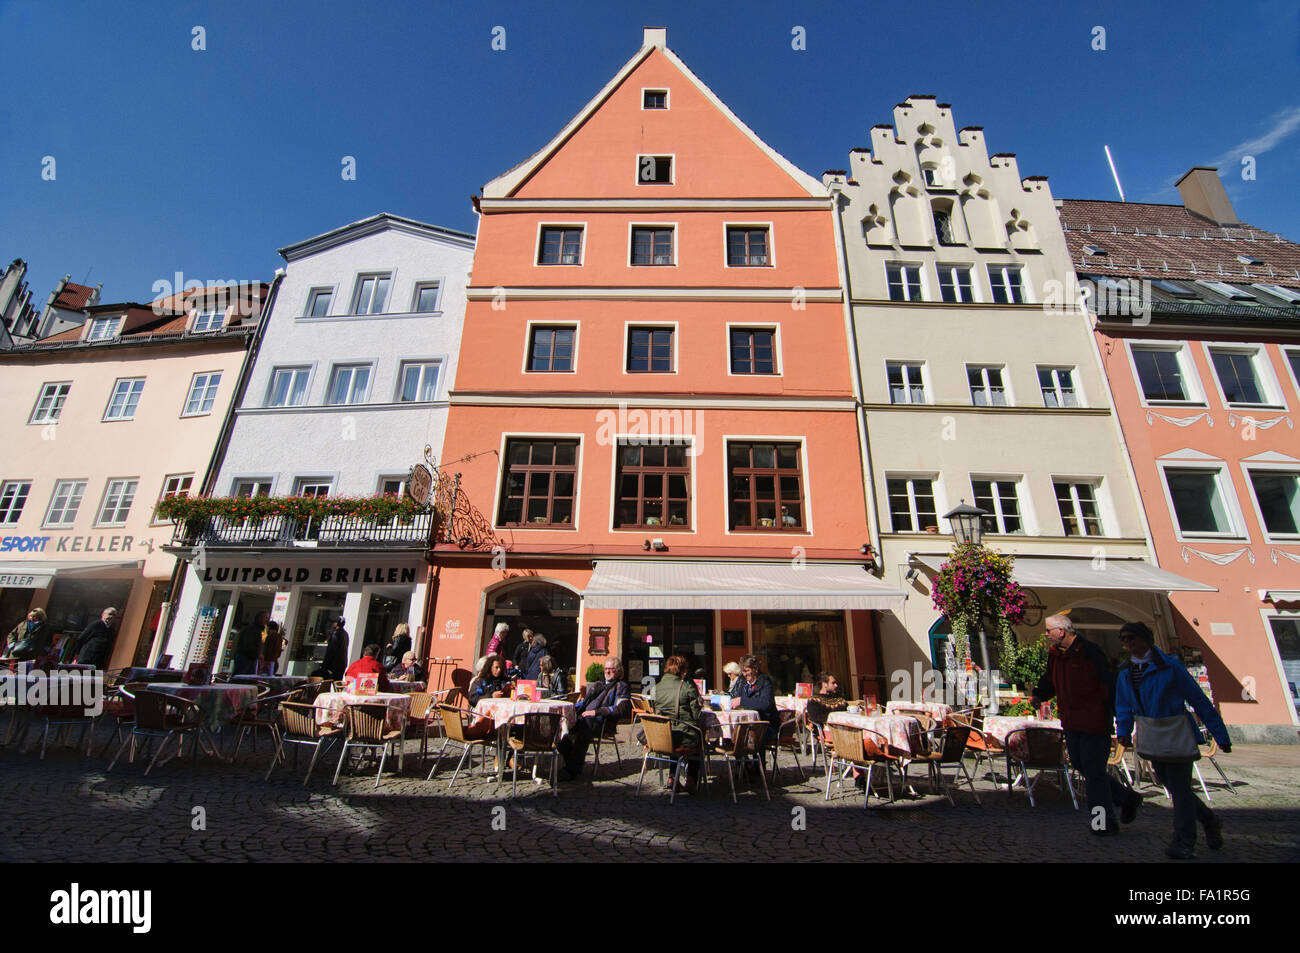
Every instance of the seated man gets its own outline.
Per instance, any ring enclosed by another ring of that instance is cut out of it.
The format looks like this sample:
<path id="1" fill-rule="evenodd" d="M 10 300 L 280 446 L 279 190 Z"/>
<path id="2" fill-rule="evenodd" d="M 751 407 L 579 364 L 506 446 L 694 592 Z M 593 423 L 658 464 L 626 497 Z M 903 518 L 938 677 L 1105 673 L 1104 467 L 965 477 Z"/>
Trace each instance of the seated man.
<path id="1" fill-rule="evenodd" d="M 377 643 L 371 643 L 364 648 L 362 657 L 351 664 L 344 673 L 344 678 L 354 678 L 360 675 L 369 674 L 377 674 L 379 690 L 386 692 L 392 690 L 387 674 L 378 659 L 380 647 Z"/>
<path id="2" fill-rule="evenodd" d="M 609 657 L 604 664 L 604 680 L 589 684 L 582 699 L 575 706 L 579 717 L 576 725 L 560 743 L 560 750 L 565 760 L 564 778 L 571 780 L 581 775 L 587 749 L 592 739 L 600 735 L 608 722 L 612 729 L 619 719 L 631 715 L 630 687 L 623 677 L 623 667 L 618 657 Z"/>
<path id="3" fill-rule="evenodd" d="M 837 680 L 833 674 L 822 672 L 815 677 L 815 693 L 807 703 L 806 716 L 808 721 L 820 727 L 825 727 L 829 713 L 844 711 L 847 707 L 847 702 L 840 693 Z"/>

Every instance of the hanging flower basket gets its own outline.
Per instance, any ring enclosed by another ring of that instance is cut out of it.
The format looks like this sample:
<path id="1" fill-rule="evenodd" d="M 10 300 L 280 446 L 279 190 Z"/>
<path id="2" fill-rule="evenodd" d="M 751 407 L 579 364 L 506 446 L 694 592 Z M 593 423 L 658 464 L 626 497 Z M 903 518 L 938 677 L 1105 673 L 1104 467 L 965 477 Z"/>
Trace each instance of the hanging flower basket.
<path id="1" fill-rule="evenodd" d="M 1012 578 L 1012 557 L 972 544 L 962 544 L 956 547 L 948 561 L 941 566 L 933 587 L 932 603 L 950 622 L 955 656 L 962 661 L 969 658 L 969 637 L 972 630 L 977 631 L 983 616 L 992 617 L 1002 637 L 1004 647 L 1014 645 L 1015 637 L 1011 627 L 1023 619 L 1027 601 L 1024 591 Z"/>

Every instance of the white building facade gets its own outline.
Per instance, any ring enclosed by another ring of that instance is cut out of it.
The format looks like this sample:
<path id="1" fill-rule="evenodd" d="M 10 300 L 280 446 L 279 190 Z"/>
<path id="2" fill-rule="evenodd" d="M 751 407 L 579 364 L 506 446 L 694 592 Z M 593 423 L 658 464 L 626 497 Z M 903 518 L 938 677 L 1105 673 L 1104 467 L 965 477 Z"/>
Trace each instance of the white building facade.
<path id="1" fill-rule="evenodd" d="M 472 261 L 474 236 L 383 213 L 280 250 L 286 263 L 217 467 L 208 492 L 215 497 L 294 496 L 369 496 L 404 493 L 408 476 L 429 446 L 435 461 L 440 453 L 464 315 L 465 286 Z M 429 518 L 410 523 L 292 525 L 285 519 L 263 520 L 257 525 L 213 527 L 201 538 L 177 539 L 177 551 L 191 560 L 167 650 L 176 664 L 211 660 L 219 669 L 228 664 L 233 633 L 265 609 L 286 628 L 286 650 L 278 671 L 304 675 L 318 665 L 331 621 L 341 616 L 350 635 L 349 661 L 369 642 L 387 643 L 397 623 L 406 622 L 417 645 L 427 596 Z"/>

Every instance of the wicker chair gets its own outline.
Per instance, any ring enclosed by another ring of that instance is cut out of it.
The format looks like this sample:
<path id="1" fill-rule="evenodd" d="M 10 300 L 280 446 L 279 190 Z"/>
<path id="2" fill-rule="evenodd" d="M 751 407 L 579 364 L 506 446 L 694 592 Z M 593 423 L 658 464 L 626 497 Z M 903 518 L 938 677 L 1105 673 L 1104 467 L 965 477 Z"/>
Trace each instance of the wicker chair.
<path id="1" fill-rule="evenodd" d="M 900 787 L 904 786 L 900 758 L 890 753 L 887 738 L 872 730 L 828 724 L 825 729 L 833 747 L 833 751 L 827 776 L 827 786 L 825 800 L 829 801 L 831 782 L 837 765 L 844 765 L 844 771 L 838 776 L 841 787 L 844 778 L 852 768 L 865 769 L 866 775 L 864 785 L 864 809 L 868 809 L 872 788 L 872 776 L 876 765 L 884 765 L 890 803 L 896 799 L 893 791 L 891 771 L 897 771 L 900 778 Z"/>
<path id="2" fill-rule="evenodd" d="M 403 749 L 404 725 L 390 730 L 387 725 L 388 706 L 384 704 L 352 704 L 345 707 L 345 721 L 347 732 L 332 784 L 336 785 L 343 764 L 347 758 L 348 750 L 354 748 L 369 750 L 380 749 L 381 756 L 374 787 L 379 788 L 384 764 L 390 747 L 396 747 L 399 763 L 399 774 L 404 766 L 404 754 Z"/>
<path id="3" fill-rule="evenodd" d="M 280 739 L 280 757 L 272 759 L 264 780 L 269 780 L 274 768 L 283 759 L 283 746 L 287 744 L 294 745 L 294 766 L 296 771 L 299 746 L 310 745 L 314 749 L 307 773 L 302 783 L 306 785 L 321 753 L 331 742 L 344 736 L 345 728 L 318 724 L 316 709 L 313 704 L 299 700 L 305 693 L 299 692 L 297 697 L 280 703 L 277 709 L 278 726 Z"/>
<path id="4" fill-rule="evenodd" d="M 231 721 L 231 727 L 239 729 L 234 750 L 231 756 L 231 763 L 236 759 L 244 737 L 249 731 L 253 731 L 253 750 L 256 751 L 256 734 L 259 729 L 268 730 L 274 746 L 273 762 L 283 757 L 283 751 L 280 739 L 280 721 L 277 714 L 278 706 L 294 696 L 293 691 L 276 695 L 261 694 L 254 705 Z"/>
<path id="5" fill-rule="evenodd" d="M 1032 788 L 1045 770 L 1056 773 L 1062 788 L 1069 791 L 1074 808 L 1078 811 L 1078 804 L 1068 770 L 1063 730 L 1041 727 L 1019 728 L 1009 733 L 1006 740 L 1006 754 L 1009 796 L 1013 791 L 1015 782 L 1012 767 L 1013 763 L 1021 770 L 1031 806 L 1035 806 Z M 1039 772 L 1032 783 L 1028 777 L 1030 770 Z"/>
<path id="6" fill-rule="evenodd" d="M 610 745 L 614 746 L 616 771 L 622 760 L 618 734 L 619 728 L 624 724 L 623 719 L 603 718 L 600 730 L 592 736 L 591 742 L 593 749 L 593 778 L 599 774 L 600 766 L 600 754 L 602 745 Z M 635 711 L 628 721 L 634 722 L 636 716 Z"/>
<path id="7" fill-rule="evenodd" d="M 733 768 L 740 765 L 751 765 L 756 766 L 767 800 L 770 800 L 770 790 L 768 785 L 766 772 L 762 769 L 761 753 L 764 747 L 764 741 L 769 725 L 765 720 L 737 723 L 732 726 L 732 738 L 729 742 L 725 740 L 710 746 L 709 753 L 719 755 L 727 769 L 733 802 L 737 802 Z M 775 766 L 775 750 L 773 756 Z"/>
<path id="8" fill-rule="evenodd" d="M 560 736 L 563 717 L 559 712 L 532 712 L 518 714 L 510 721 L 511 729 L 506 741 L 513 754 L 511 797 L 517 795 L 517 778 L 520 761 L 530 754 L 537 758 L 545 754 L 551 755 L 551 783 L 553 795 L 558 797 L 558 776 L 559 752 L 557 747 Z"/>
<path id="9" fill-rule="evenodd" d="M 981 803 L 978 794 L 975 790 L 972 777 L 965 768 L 964 757 L 972 728 L 968 725 L 951 725 L 942 730 L 942 741 L 939 751 L 932 750 L 925 756 L 915 760 L 927 764 L 935 791 L 945 793 L 950 803 L 955 806 L 951 792 L 960 782 L 960 777 L 964 776 L 977 804 Z M 944 786 L 943 765 L 951 765 L 955 767 L 952 783 Z"/>
<path id="10" fill-rule="evenodd" d="M 1005 756 L 1005 747 L 994 737 L 983 732 L 979 726 L 973 720 L 969 723 L 972 730 L 967 738 L 967 752 L 973 754 L 975 761 L 973 773 L 978 774 L 981 761 L 986 762 L 992 775 L 995 786 L 1001 784 L 996 775 L 996 759 Z"/>
<path id="11" fill-rule="evenodd" d="M 444 730 L 444 744 L 426 780 L 431 781 L 437 773 L 448 746 L 456 746 L 462 753 L 449 785 L 449 789 L 455 782 L 460 770 L 471 757 L 474 748 L 478 747 L 484 752 L 484 763 L 489 752 L 494 752 L 497 744 L 495 731 L 480 738 L 471 738 L 466 735 L 468 710 L 445 703 L 436 705 L 437 710 L 441 716 Z"/>
<path id="12" fill-rule="evenodd" d="M 807 775 L 799 759 L 799 753 L 803 745 L 798 736 L 799 719 L 793 711 L 782 711 L 779 713 L 782 720 L 775 741 L 769 746 L 772 759 L 770 775 L 770 784 L 775 785 L 778 769 L 778 762 L 780 751 L 786 750 L 791 752 L 801 775 L 801 780 L 807 780 Z"/>
<path id="13" fill-rule="evenodd" d="M 410 692 L 410 710 L 406 724 L 408 736 L 418 735 L 421 741 L 421 767 L 427 764 L 428 738 L 432 733 L 435 737 L 442 731 L 442 719 L 434 707 L 434 694 L 427 692 Z"/>
<path id="14" fill-rule="evenodd" d="M 661 764 L 672 764 L 670 802 L 674 801 L 680 772 L 690 760 L 704 760 L 705 752 L 702 742 L 695 745 L 675 745 L 672 735 L 674 723 L 668 717 L 651 713 L 640 713 L 640 719 L 645 737 L 645 749 L 642 766 L 634 796 L 638 796 L 649 761 L 653 760 Z M 679 731 L 684 731 L 694 726 L 677 724 Z M 702 738 L 702 734 L 697 727 L 696 732 Z"/>
<path id="15" fill-rule="evenodd" d="M 193 754 L 196 760 L 200 744 L 204 743 L 206 732 L 201 723 L 198 705 L 192 700 L 141 688 L 134 696 L 134 723 L 127 743 L 121 746 L 106 770 L 111 771 L 124 751 L 129 749 L 128 761 L 134 762 L 136 738 L 161 739 L 158 747 L 144 773 L 148 774 L 166 747 L 167 741 L 176 736 L 178 754 L 182 752 L 184 735 L 194 736 Z M 216 753 L 214 746 L 211 753 Z"/>

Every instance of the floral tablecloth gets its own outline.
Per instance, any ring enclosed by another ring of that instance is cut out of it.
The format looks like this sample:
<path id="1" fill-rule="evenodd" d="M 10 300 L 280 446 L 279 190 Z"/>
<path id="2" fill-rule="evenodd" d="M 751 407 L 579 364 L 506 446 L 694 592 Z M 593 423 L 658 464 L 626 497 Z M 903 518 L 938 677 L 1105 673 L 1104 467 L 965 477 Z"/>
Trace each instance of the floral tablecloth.
<path id="1" fill-rule="evenodd" d="M 345 723 L 344 709 L 349 705 L 374 704 L 387 704 L 386 724 L 387 730 L 398 730 L 402 728 L 409 713 L 411 700 L 408 694 L 393 692 L 362 695 L 351 692 L 328 692 L 318 695 L 314 702 L 316 712 L 317 724 L 322 726 L 343 727 Z"/>
<path id="2" fill-rule="evenodd" d="M 829 716 L 826 724 L 857 728 L 861 730 L 870 730 L 884 737 L 890 746 L 906 755 L 921 755 L 928 752 L 928 744 L 922 731 L 921 724 L 915 717 L 901 715 L 879 714 L 872 715 L 847 712 L 833 712 Z"/>
<path id="3" fill-rule="evenodd" d="M 985 716 L 983 731 L 1005 746 L 1008 735 L 1019 729 L 1035 727 L 1061 729 L 1061 722 L 1057 719 L 1046 720 L 1024 716 Z M 1024 735 L 1018 736 L 1011 752 L 1013 758 L 1022 757 L 1026 754 L 1023 743 Z"/>
<path id="4" fill-rule="evenodd" d="M 167 682 L 152 682 L 147 689 L 197 702 L 201 722 L 209 731 L 217 731 L 233 718 L 239 716 L 256 702 L 259 691 L 258 686 L 233 683 L 206 685 L 189 685 Z"/>
<path id="5" fill-rule="evenodd" d="M 809 699 L 786 695 L 775 697 L 775 704 L 779 710 L 786 710 L 793 711 L 801 715 L 805 712 Z"/>
<path id="6" fill-rule="evenodd" d="M 732 740 L 732 726 L 744 722 L 753 722 L 761 720 L 759 711 L 747 709 L 725 709 L 716 711 L 711 709 L 703 712 L 702 722 L 709 738 L 716 741 L 720 738 Z"/>
<path id="7" fill-rule="evenodd" d="M 914 702 L 902 700 L 888 700 L 885 709 L 887 714 L 897 714 L 899 710 L 918 711 L 931 716 L 939 725 L 953 713 L 953 706 L 943 703 L 921 702 Z"/>
<path id="8" fill-rule="evenodd" d="M 514 718 L 521 714 L 534 713 L 559 712 L 562 716 L 559 736 L 564 737 L 576 724 L 578 715 L 574 703 L 557 700 L 518 701 L 506 698 L 486 698 L 479 701 L 474 708 L 475 715 L 484 718 L 490 718 L 498 728 L 503 728 Z"/>

